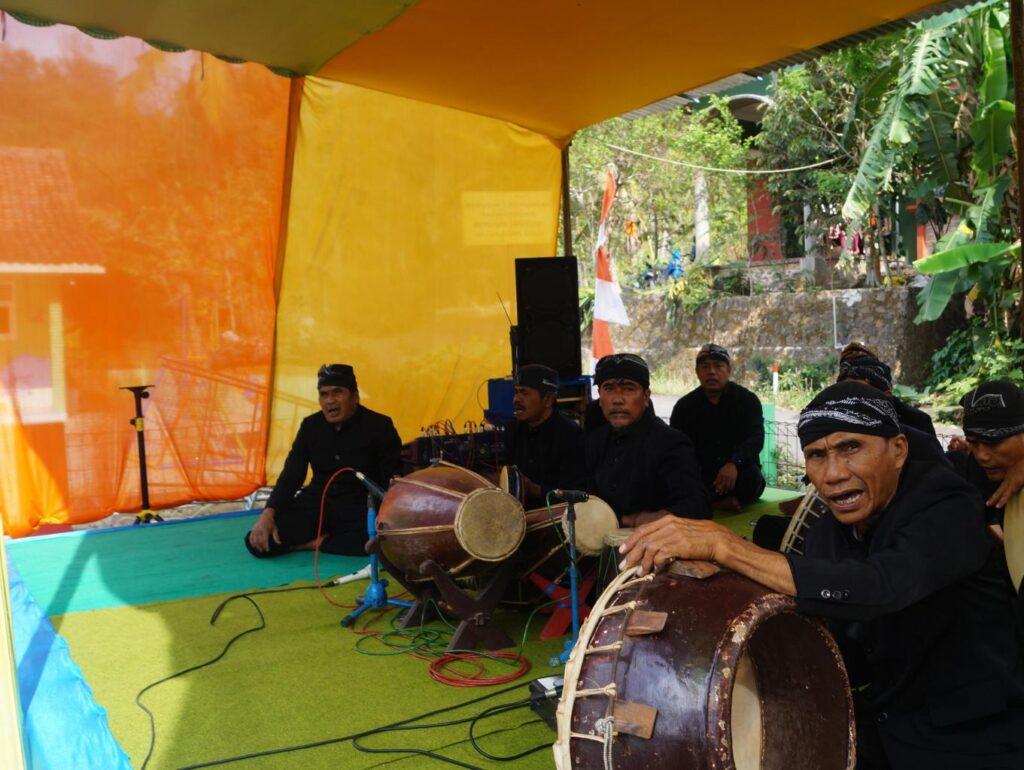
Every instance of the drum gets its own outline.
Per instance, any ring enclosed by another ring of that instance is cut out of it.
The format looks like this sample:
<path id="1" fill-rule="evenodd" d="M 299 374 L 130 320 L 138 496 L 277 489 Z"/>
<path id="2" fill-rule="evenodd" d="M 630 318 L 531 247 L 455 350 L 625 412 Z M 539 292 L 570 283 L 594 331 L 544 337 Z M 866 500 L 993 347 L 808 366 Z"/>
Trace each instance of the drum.
<path id="1" fill-rule="evenodd" d="M 566 667 L 562 697 L 557 710 L 558 737 L 553 749 L 558 770 L 670 767 L 681 770 L 852 770 L 855 762 L 855 737 L 852 700 L 843 663 L 831 635 L 818 621 L 795 613 L 795 600 L 774 592 L 740 575 L 701 562 L 677 562 L 659 574 L 640 577 L 634 567 L 620 574 L 596 601 Z"/>
<path id="2" fill-rule="evenodd" d="M 516 466 L 506 466 L 500 468 L 498 485 L 502 490 L 525 505 L 526 499 L 526 495 L 524 487 L 522 483 L 522 475 Z"/>
<path id="3" fill-rule="evenodd" d="M 567 504 L 561 503 L 552 507 L 550 514 L 547 507 L 526 511 L 526 532 L 523 543 L 515 557 L 521 567 L 516 570 L 520 576 L 529 575 L 552 561 L 565 569 L 569 564 L 567 541 L 568 537 Z M 617 517 L 609 505 L 599 498 L 591 495 L 586 502 L 574 504 L 576 515 L 576 545 L 579 558 L 600 555 L 606 533 L 618 527 Z"/>
<path id="4" fill-rule="evenodd" d="M 381 503 L 376 520 L 377 535 L 383 557 L 409 582 L 425 581 L 431 579 L 422 574 L 420 567 L 427 560 L 435 561 L 454 577 L 477 575 L 510 557 L 522 542 L 527 527 L 522 504 L 485 478 L 464 468 L 442 462 L 394 480 Z"/>
<path id="5" fill-rule="evenodd" d="M 809 484 L 807 491 L 790 521 L 782 540 L 779 550 L 783 553 L 803 554 L 804 538 L 811 525 L 819 518 L 830 513 L 827 503 L 819 496 L 814 486 Z"/>
<path id="6" fill-rule="evenodd" d="M 1003 525 L 1004 545 L 1007 566 L 1015 589 L 1020 593 L 1024 576 L 1024 492 L 1019 492 L 1010 499 L 1005 508 Z"/>

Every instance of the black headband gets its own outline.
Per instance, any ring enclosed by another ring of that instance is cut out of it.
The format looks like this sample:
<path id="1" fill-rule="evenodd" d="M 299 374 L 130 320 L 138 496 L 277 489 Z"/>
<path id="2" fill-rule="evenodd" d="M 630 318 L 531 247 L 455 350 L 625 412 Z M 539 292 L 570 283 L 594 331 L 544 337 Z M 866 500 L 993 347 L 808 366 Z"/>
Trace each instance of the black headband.
<path id="1" fill-rule="evenodd" d="M 730 355 L 725 348 L 716 344 L 710 343 L 701 347 L 696 356 L 696 362 L 699 366 L 702 360 L 714 360 L 723 362 L 731 366 L 731 360 Z"/>
<path id="2" fill-rule="evenodd" d="M 963 428 L 966 435 L 989 441 L 999 441 L 1010 436 L 1024 432 L 1024 392 L 1017 386 L 1007 380 L 997 380 L 980 386 L 963 397 L 960 402 L 964 408 L 963 419 Z"/>
<path id="3" fill-rule="evenodd" d="M 650 373 L 646 362 L 640 357 L 634 354 L 622 353 L 602 357 L 596 364 L 594 378 L 595 384 L 599 386 L 604 382 L 610 380 L 628 380 L 636 382 L 644 388 L 648 388 L 650 383 Z"/>
<path id="4" fill-rule="evenodd" d="M 841 382 L 849 378 L 864 380 L 873 387 L 884 392 L 890 392 L 893 387 L 891 368 L 873 356 L 865 355 L 843 361 L 840 366 L 837 382 Z"/>
<path id="5" fill-rule="evenodd" d="M 897 436 L 902 430 L 893 401 L 879 393 L 874 387 L 854 382 L 842 382 L 824 389 L 801 411 L 798 426 L 798 435 L 802 447 L 835 432 L 845 432 L 888 437 Z"/>
<path id="6" fill-rule="evenodd" d="M 327 386 L 345 387 L 353 391 L 357 391 L 357 383 L 353 368 L 348 364 L 325 364 L 320 367 L 317 374 L 317 389 Z"/>
<path id="7" fill-rule="evenodd" d="M 557 392 L 559 380 L 557 372 L 552 368 L 538 364 L 530 364 L 519 367 L 515 377 L 515 386 L 532 388 L 542 392 Z"/>

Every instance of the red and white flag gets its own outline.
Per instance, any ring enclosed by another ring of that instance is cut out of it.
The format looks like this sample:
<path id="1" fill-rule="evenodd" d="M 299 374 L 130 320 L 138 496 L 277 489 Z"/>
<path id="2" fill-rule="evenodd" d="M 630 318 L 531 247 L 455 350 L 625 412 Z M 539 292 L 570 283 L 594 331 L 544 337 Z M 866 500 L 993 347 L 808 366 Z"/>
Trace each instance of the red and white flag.
<path id="1" fill-rule="evenodd" d="M 614 353 L 608 324 L 613 323 L 626 326 L 630 323 L 621 296 L 621 289 L 614 275 L 607 248 L 607 218 L 616 193 L 616 183 L 612 173 L 608 170 L 606 185 L 601 210 L 598 236 L 594 251 L 595 261 L 595 291 L 592 333 L 592 367 L 601 357 Z"/>

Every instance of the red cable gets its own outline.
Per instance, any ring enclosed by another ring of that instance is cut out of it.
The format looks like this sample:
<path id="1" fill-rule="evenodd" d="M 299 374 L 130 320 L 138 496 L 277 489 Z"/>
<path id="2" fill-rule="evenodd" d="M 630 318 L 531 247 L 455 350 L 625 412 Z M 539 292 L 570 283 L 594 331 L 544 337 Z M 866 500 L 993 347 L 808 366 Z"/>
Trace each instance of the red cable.
<path id="1" fill-rule="evenodd" d="M 355 609 L 358 605 L 352 605 L 340 604 L 332 600 L 324 590 L 324 586 L 319 577 L 318 562 L 323 520 L 324 520 L 326 499 L 327 492 L 336 477 L 345 472 L 350 472 L 355 473 L 354 469 L 350 467 L 345 467 L 335 472 L 329 479 L 325 486 L 322 494 L 314 549 L 314 561 L 313 565 L 314 577 L 319 592 L 324 599 L 330 604 L 341 609 Z"/>

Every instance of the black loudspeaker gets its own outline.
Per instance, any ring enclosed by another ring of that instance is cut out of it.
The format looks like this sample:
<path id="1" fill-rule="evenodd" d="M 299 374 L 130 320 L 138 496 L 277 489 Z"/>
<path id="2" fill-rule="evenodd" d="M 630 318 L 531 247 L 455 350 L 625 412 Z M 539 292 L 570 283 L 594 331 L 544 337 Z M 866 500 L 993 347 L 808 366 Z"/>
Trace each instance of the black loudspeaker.
<path id="1" fill-rule="evenodd" d="M 563 379 L 581 377 L 581 340 L 577 260 L 571 257 L 516 258 L 516 281 L 518 325 L 518 365 L 543 364 L 556 370 Z"/>

